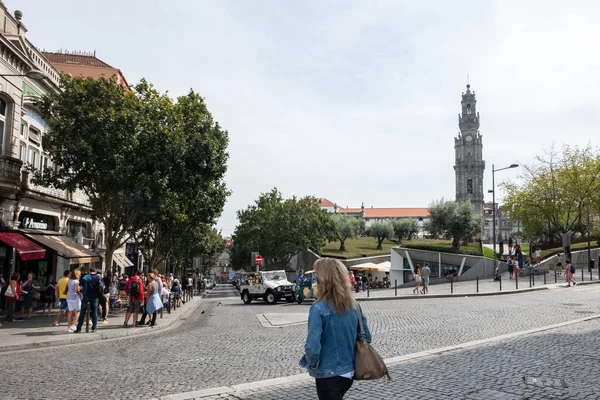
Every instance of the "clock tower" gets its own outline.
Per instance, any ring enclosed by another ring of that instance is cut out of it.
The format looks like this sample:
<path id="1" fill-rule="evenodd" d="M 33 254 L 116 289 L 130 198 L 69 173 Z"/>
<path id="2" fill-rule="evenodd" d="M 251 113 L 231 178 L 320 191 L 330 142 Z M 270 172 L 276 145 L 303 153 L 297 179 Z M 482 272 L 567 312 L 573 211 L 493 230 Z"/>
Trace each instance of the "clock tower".
<path id="1" fill-rule="evenodd" d="M 454 165 L 456 184 L 456 201 L 470 201 L 478 212 L 483 213 L 484 202 L 483 181 L 485 166 L 482 156 L 482 137 L 479 131 L 479 114 L 476 110 L 476 103 L 475 92 L 470 90 L 470 85 L 466 84 L 467 91 L 462 93 L 462 98 L 461 103 L 462 113 L 458 115 L 458 120 L 460 131 L 455 139 L 455 167 Z"/>

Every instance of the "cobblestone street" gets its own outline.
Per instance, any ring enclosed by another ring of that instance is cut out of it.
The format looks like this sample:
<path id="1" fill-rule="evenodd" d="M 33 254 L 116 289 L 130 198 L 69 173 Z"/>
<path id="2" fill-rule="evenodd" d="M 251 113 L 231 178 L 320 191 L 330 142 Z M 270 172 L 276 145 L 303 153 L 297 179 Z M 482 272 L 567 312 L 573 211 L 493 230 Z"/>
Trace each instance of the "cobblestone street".
<path id="1" fill-rule="evenodd" d="M 302 354 L 306 330 L 306 324 L 264 329 L 256 316 L 265 313 L 306 314 L 310 305 L 284 304 L 269 306 L 259 301 L 245 306 L 230 286 L 218 286 L 185 322 L 176 329 L 161 331 L 151 335 L 95 343 L 1 353 L 0 362 L 11 365 L 10 374 L 1 377 L 4 385 L 3 399 L 81 399 L 83 385 L 86 393 L 108 398 L 131 399 L 158 398 L 167 395 L 301 374 L 298 361 Z M 384 358 L 414 353 L 577 319 L 600 312 L 600 285 L 589 285 L 502 296 L 471 298 L 442 298 L 377 301 L 362 303 L 374 336 L 374 345 Z M 451 388 L 447 382 L 465 382 L 464 374 L 453 374 L 453 369 L 460 367 L 487 376 L 500 376 L 497 382 L 502 382 L 507 371 L 498 371 L 495 361 L 507 344 L 502 344 L 493 357 L 477 358 L 477 349 L 465 351 L 466 356 L 443 365 L 437 361 L 431 364 L 432 379 L 439 383 L 439 388 Z M 422 374 L 420 365 L 430 361 L 422 360 L 394 367 L 394 382 L 389 385 L 378 382 L 357 384 L 355 388 L 374 387 L 392 393 L 395 384 L 405 383 Z M 541 365 L 552 365 L 544 361 L 543 346 L 515 345 L 515 353 L 538 360 Z M 65 376 L 89 377 L 80 384 L 67 383 Z M 578 351 L 598 345 L 580 340 Z M 516 373 L 514 382 L 517 386 L 523 378 Z M 559 346 L 554 346 L 558 358 L 562 353 Z M 440 398 L 433 391 L 429 398 Z M 440 356 L 445 360 L 453 354 Z M 576 364 L 582 367 L 586 364 L 580 361 Z"/>
<path id="2" fill-rule="evenodd" d="M 344 398 L 349 400 L 380 399 L 500 399 L 504 400 L 537 399 L 541 400 L 590 399 L 600 399 L 599 385 L 596 381 L 600 348 L 600 320 L 595 320 L 517 339 L 427 357 L 390 367 L 392 381 L 368 381 L 356 382 Z M 288 398 L 307 400 L 317 398 L 313 380 L 307 379 L 302 382 L 240 392 L 233 395 L 219 395 L 200 397 L 195 399 L 262 400 L 278 400 Z"/>

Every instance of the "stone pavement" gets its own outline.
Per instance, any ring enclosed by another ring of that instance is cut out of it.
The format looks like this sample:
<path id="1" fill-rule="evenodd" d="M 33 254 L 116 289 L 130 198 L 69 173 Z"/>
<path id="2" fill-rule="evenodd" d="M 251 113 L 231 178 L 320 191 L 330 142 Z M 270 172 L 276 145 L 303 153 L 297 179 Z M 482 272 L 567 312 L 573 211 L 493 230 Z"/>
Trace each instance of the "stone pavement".
<path id="1" fill-rule="evenodd" d="M 0 352 L 0 365 L 10 365 L 10 370 L 1 374 L 3 385 L 2 399 L 82 399 L 81 385 L 85 385 L 87 394 L 110 399 L 145 399 L 254 382 L 297 375 L 305 372 L 298 366 L 306 335 L 306 324 L 266 328 L 258 321 L 257 315 L 273 313 L 306 314 L 310 306 L 284 303 L 271 306 L 259 301 L 246 306 L 232 288 L 219 285 L 186 320 L 174 329 L 164 329 L 143 337 L 136 336 L 67 346 L 41 348 L 16 352 Z M 363 308 L 374 336 L 374 345 L 384 358 L 394 358 L 546 326 L 600 313 L 600 285 L 579 285 L 573 288 L 558 287 L 546 290 L 505 296 L 435 298 L 363 302 Z M 65 382 L 65 376 L 71 376 L 71 382 Z"/>
<path id="2" fill-rule="evenodd" d="M 529 276 L 519 276 L 518 280 L 510 280 L 508 273 L 502 274 L 502 291 L 500 291 L 500 283 L 489 278 L 479 280 L 479 288 L 478 290 L 476 280 L 470 281 L 461 281 L 450 283 L 448 282 L 429 286 L 429 296 L 445 296 L 453 293 L 458 296 L 482 294 L 498 294 L 506 292 L 513 292 L 517 289 L 521 291 L 530 290 L 543 290 L 557 285 L 562 286 L 566 286 L 565 277 L 557 275 L 555 285 L 555 279 L 554 272 L 552 269 L 546 277 L 546 284 L 544 284 L 544 275 L 536 275 L 532 278 L 531 285 Z M 392 297 L 396 296 L 396 292 L 393 287 L 389 289 L 373 289 L 368 292 L 355 293 L 355 297 L 359 299 L 388 297 Z M 586 269 L 582 279 L 581 270 L 577 271 L 574 278 L 575 283 L 599 283 L 597 269 L 592 272 L 592 279 L 590 282 L 590 275 Z M 397 288 L 397 297 L 416 297 L 424 296 L 413 294 L 414 286 Z"/>
<path id="3" fill-rule="evenodd" d="M 477 346 L 454 350 L 448 350 L 398 362 L 390 366 L 391 381 L 384 380 L 355 382 L 345 398 L 349 400 L 384 399 L 463 399 L 471 400 L 486 399 L 510 400 L 533 399 L 547 400 L 554 399 L 600 399 L 600 384 L 598 374 L 600 354 L 600 319 L 596 318 L 533 334 L 512 335 L 508 338 L 491 340 L 487 343 Z M 306 376 L 295 376 L 286 383 L 284 378 L 274 382 L 265 382 L 265 386 L 254 385 L 236 390 L 225 388 L 216 388 L 212 394 L 191 393 L 162 397 L 161 400 L 210 399 L 246 400 L 315 399 L 316 393 L 313 380 Z"/>
<path id="4" fill-rule="evenodd" d="M 157 326 L 153 327 L 146 326 L 138 328 L 123 328 L 125 308 L 116 314 L 110 314 L 108 318 L 108 324 L 98 324 L 96 333 L 91 333 L 91 324 L 89 333 L 85 333 L 85 323 L 80 334 L 67 333 L 66 318 L 62 317 L 59 328 L 52 326 L 57 309 L 53 309 L 50 317 L 41 317 L 41 310 L 36 310 L 30 320 L 20 320 L 12 322 L 4 322 L 4 314 L 0 314 L 0 351 L 6 351 L 21 350 L 78 343 L 96 342 L 104 340 L 136 336 L 167 328 L 178 322 L 183 321 L 201 302 L 201 296 L 195 296 L 192 300 L 168 314 L 165 309 L 162 318 L 157 317 Z M 132 324 L 132 317 L 128 323 Z"/>

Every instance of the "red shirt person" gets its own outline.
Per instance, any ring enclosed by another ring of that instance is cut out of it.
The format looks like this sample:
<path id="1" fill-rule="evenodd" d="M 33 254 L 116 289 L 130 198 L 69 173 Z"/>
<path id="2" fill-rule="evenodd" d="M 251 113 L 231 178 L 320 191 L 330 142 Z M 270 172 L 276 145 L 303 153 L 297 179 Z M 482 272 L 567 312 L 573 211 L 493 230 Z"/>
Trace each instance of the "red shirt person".
<path id="1" fill-rule="evenodd" d="M 137 320 L 138 313 L 142 311 L 142 305 L 144 301 L 144 287 L 142 279 L 141 280 L 142 271 L 137 271 L 137 274 L 132 276 L 127 282 L 124 289 L 125 293 L 128 295 L 129 299 L 127 310 L 123 327 L 127 329 L 129 319 L 133 314 L 133 325 L 135 325 Z"/>

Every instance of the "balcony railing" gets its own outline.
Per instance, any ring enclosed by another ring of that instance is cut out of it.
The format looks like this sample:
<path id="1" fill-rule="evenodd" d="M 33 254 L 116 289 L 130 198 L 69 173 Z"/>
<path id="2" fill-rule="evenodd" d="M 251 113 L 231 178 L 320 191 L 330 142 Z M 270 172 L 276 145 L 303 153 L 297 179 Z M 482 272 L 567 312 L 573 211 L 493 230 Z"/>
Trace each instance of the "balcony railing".
<path id="1" fill-rule="evenodd" d="M 0 186 L 6 189 L 12 190 L 16 192 L 21 183 L 21 170 L 23 163 L 21 160 L 8 156 L 0 155 Z"/>
<path id="2" fill-rule="evenodd" d="M 59 189 L 51 187 L 47 187 L 31 183 L 31 177 L 28 171 L 23 171 L 23 189 L 27 189 L 32 191 L 62 199 L 86 206 L 89 206 L 89 200 L 87 195 L 80 190 L 76 190 L 75 192 L 71 192 L 63 189 Z"/>

